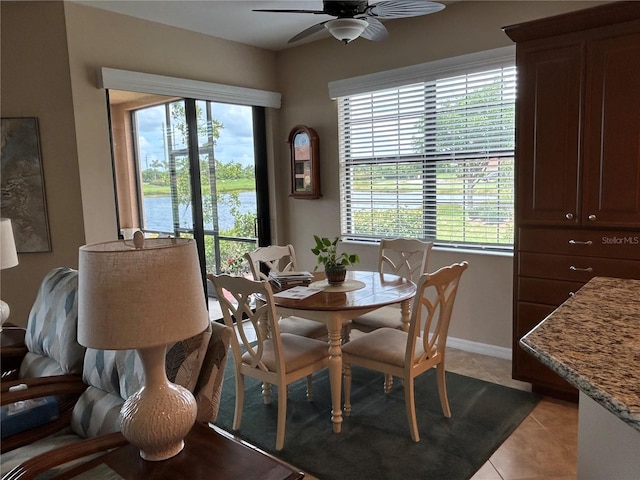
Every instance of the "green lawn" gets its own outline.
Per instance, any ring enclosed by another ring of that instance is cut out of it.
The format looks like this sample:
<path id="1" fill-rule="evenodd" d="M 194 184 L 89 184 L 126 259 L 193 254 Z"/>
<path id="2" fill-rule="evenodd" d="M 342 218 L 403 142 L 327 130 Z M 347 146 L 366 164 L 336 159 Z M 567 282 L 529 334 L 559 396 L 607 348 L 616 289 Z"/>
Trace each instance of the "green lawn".
<path id="1" fill-rule="evenodd" d="M 255 183 L 253 179 L 237 179 L 235 180 L 228 180 L 218 181 L 217 184 L 218 193 L 230 193 L 240 191 L 251 191 L 255 190 Z M 156 185 L 147 183 L 143 183 L 143 194 L 145 197 L 156 196 L 170 196 L 170 187 L 167 185 Z"/>

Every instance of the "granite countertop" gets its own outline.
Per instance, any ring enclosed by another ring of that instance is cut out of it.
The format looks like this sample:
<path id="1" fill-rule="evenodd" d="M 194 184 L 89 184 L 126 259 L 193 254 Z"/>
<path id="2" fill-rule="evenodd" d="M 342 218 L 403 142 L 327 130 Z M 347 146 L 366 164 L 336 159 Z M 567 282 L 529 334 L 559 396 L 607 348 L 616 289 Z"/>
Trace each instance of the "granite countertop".
<path id="1" fill-rule="evenodd" d="M 520 340 L 520 345 L 567 381 L 625 422 L 640 432 L 640 280 L 595 277 Z"/>

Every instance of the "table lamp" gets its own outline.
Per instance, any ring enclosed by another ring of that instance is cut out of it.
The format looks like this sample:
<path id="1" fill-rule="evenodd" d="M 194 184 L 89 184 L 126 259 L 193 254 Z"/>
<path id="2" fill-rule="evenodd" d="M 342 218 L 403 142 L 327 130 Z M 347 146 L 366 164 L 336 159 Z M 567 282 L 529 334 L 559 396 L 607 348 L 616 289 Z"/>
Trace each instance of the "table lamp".
<path id="1" fill-rule="evenodd" d="M 156 461 L 171 458 L 183 449 L 185 437 L 195 423 L 197 409 L 194 397 L 187 389 L 168 381 L 165 370 L 166 347 L 176 342 L 193 336 L 205 330 L 209 321 L 196 245 L 194 239 L 145 239 L 140 231 L 132 239 L 85 245 L 79 251 L 78 342 L 87 347 L 108 350 L 136 349 L 143 365 L 145 380 L 141 389 L 126 400 L 121 409 L 122 433 L 129 442 L 139 448 L 142 459 Z"/>
<path id="2" fill-rule="evenodd" d="M 18 265 L 18 259 L 12 227 L 11 220 L 7 218 L 0 218 L 0 269 L 7 269 Z M 10 309 L 7 303 L 1 300 L 0 301 L 0 324 L 3 324 L 9 317 L 10 313 Z"/>

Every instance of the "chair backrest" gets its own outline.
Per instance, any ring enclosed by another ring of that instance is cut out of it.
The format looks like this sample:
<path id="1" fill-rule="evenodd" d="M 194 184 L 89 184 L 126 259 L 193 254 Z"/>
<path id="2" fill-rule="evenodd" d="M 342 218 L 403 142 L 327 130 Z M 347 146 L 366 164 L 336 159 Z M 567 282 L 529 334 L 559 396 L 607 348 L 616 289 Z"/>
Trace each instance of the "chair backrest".
<path id="1" fill-rule="evenodd" d="M 85 348 L 78 343 L 77 338 L 78 308 L 78 271 L 67 267 L 59 267 L 48 272 L 41 283 L 34 303 L 30 312 L 26 329 L 25 342 L 28 352 L 20 365 L 19 378 L 25 378 L 69 374 L 80 374 L 82 370 Z"/>
<path id="2" fill-rule="evenodd" d="M 85 438 L 98 436 L 120 430 L 120 409 L 125 400 L 140 388 L 144 380 L 144 370 L 136 350 L 123 350 L 119 351 L 88 349 L 84 360 L 83 379 L 88 386 L 77 402 L 72 413 L 71 428 L 78 435 Z M 165 360 L 166 373 L 169 380 L 190 390 L 195 396 L 198 408 L 197 421 L 214 422 L 217 416 L 228 349 L 232 332 L 228 327 L 214 322 L 203 332 L 195 336 L 176 343 L 168 348 Z"/>
<path id="3" fill-rule="evenodd" d="M 392 273 L 403 277 L 409 280 L 416 281 L 419 276 L 427 272 L 428 259 L 433 243 L 414 239 L 395 238 L 397 239 L 381 239 L 379 248 L 378 265 L 378 271 L 381 273 Z"/>
<path id="4" fill-rule="evenodd" d="M 415 357 L 416 339 L 421 338 L 424 352 L 418 360 L 418 362 L 431 358 L 437 353 L 443 356 L 446 346 L 449 326 L 461 276 L 468 266 L 467 261 L 443 267 L 432 273 L 423 274 L 418 281 L 416 295 L 413 302 L 405 360 L 405 365 L 412 365 Z"/>
<path id="5" fill-rule="evenodd" d="M 270 246 L 260 247 L 252 251 L 245 254 L 245 258 L 248 260 L 254 280 L 268 280 L 268 273 L 272 271 L 279 272 L 293 271 L 297 270 L 297 265 L 294 248 L 289 244 L 285 246 Z M 263 264 L 266 272 L 263 271 Z"/>
<path id="6" fill-rule="evenodd" d="M 226 325 L 237 329 L 237 335 L 232 336 L 232 349 L 236 367 L 244 363 L 251 368 L 255 368 L 263 372 L 279 372 L 284 371 L 284 364 L 278 320 L 274 305 L 271 286 L 268 281 L 256 281 L 240 277 L 225 275 L 208 275 L 216 289 L 224 319 Z M 264 357 L 266 342 L 271 342 L 273 348 L 266 349 L 273 353 L 273 357 Z M 254 337 L 254 331 L 257 341 L 252 341 Z"/>

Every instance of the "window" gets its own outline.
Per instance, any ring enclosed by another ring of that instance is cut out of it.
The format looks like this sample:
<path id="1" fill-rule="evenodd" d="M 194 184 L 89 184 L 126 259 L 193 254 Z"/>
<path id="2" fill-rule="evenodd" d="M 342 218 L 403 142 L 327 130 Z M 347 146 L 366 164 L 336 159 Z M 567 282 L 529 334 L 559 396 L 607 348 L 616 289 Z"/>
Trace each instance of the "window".
<path id="1" fill-rule="evenodd" d="M 513 242 L 513 178 L 514 156 L 515 67 L 511 61 L 506 64 L 478 69 L 475 63 L 472 73 L 458 73 L 407 85 L 360 93 L 348 94 L 338 98 L 341 199 L 341 225 L 343 237 L 351 239 L 373 239 L 398 236 L 428 239 L 445 245 L 495 249 L 511 249 Z"/>
<path id="2" fill-rule="evenodd" d="M 180 99 L 131 110 L 138 183 L 138 208 L 141 227 L 146 233 L 175 236 L 197 236 L 195 226 L 200 222 L 193 216 L 202 217 L 207 273 L 245 273 L 246 265 L 239 265 L 244 253 L 257 247 L 257 191 L 252 107 L 198 100 L 194 101 L 198 152 L 192 155 L 189 147 L 188 100 Z M 198 172 L 199 193 L 192 190 L 194 170 Z"/>
<path id="3" fill-rule="evenodd" d="M 267 178 L 266 108 L 280 108 L 280 93 L 103 67 L 99 70 L 98 87 L 106 89 L 109 106 L 118 228 L 125 237 L 141 227 L 148 235 L 164 235 L 195 238 L 205 285 L 204 274 L 213 272 L 244 273 L 246 268 L 241 255 L 259 245 L 268 245 L 270 240 L 269 197 Z"/>

